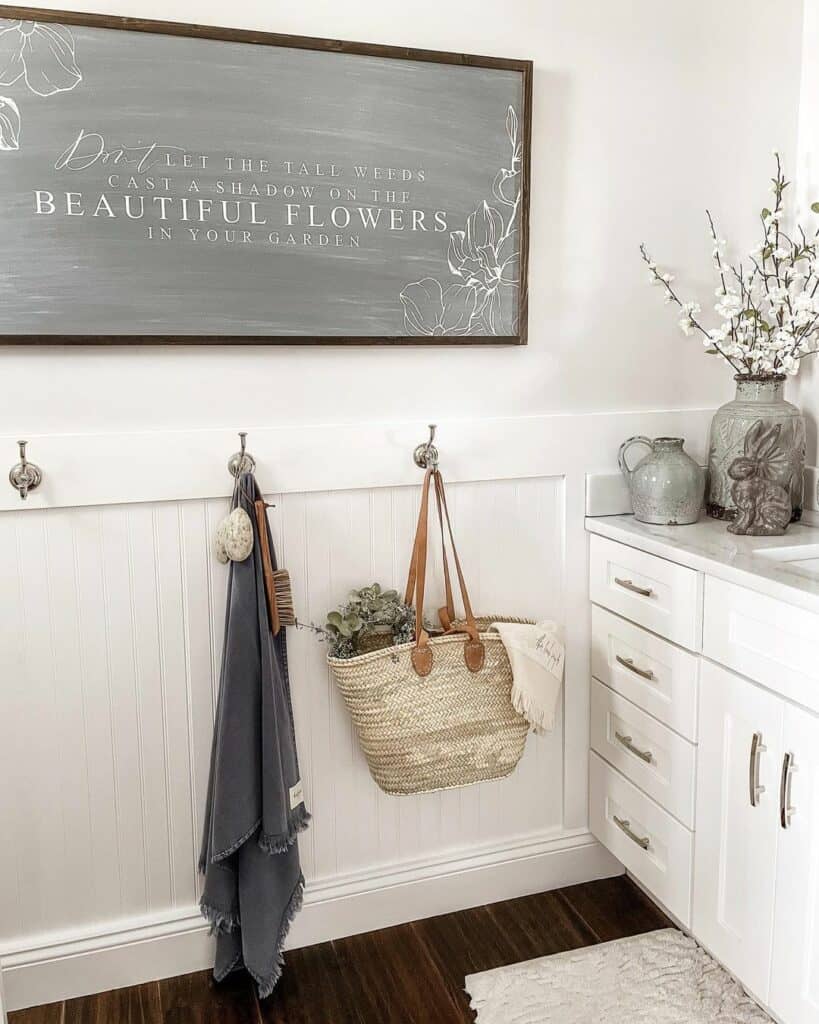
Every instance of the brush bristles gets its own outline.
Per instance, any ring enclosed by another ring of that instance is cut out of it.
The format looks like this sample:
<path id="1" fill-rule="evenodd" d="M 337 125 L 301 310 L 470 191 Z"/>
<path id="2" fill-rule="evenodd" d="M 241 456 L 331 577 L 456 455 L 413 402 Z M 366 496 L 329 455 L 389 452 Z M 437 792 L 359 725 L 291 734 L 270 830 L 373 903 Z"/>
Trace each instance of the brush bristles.
<path id="1" fill-rule="evenodd" d="M 288 570 L 281 569 L 273 572 L 273 579 L 279 619 L 281 626 L 295 626 L 297 622 L 294 606 L 291 582 Z"/>

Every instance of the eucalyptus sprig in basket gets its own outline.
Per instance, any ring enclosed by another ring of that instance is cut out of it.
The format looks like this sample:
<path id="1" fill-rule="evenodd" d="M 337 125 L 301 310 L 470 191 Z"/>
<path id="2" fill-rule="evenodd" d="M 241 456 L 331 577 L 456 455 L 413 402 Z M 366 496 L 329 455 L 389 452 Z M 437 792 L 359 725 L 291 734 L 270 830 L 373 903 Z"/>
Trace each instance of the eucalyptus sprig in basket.
<path id="1" fill-rule="evenodd" d="M 328 614 L 326 624 L 321 632 L 328 643 L 330 657 L 344 659 L 412 641 L 414 634 L 415 609 L 400 599 L 397 591 L 393 589 L 384 590 L 378 582 L 350 592 L 347 602 Z"/>

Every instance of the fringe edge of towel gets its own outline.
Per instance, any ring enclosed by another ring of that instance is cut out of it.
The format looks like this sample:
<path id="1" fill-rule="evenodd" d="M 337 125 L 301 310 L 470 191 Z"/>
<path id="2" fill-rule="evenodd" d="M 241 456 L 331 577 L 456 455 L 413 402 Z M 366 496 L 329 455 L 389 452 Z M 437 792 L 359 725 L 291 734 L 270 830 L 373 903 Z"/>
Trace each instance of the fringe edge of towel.
<path id="1" fill-rule="evenodd" d="M 281 835 L 259 834 L 257 841 L 260 848 L 268 855 L 276 855 L 285 852 L 296 841 L 298 834 L 307 829 L 312 817 L 302 803 L 295 813 L 290 817 L 287 833 Z M 235 910 L 224 910 L 208 903 L 203 899 L 199 903 L 200 912 L 210 925 L 211 934 L 219 934 L 232 931 L 241 925 L 240 914 Z M 237 851 L 250 838 L 260 825 L 260 821 L 232 847 L 230 853 L 224 853 L 213 859 L 214 863 L 218 863 Z M 199 865 L 199 871 L 204 874 L 207 864 L 202 860 Z M 297 913 L 301 905 L 301 898 L 298 906 L 293 909 L 293 914 Z M 302 891 L 304 887 L 303 874 L 300 883 Z M 293 901 L 292 896 L 288 908 L 288 913 Z M 233 969 L 233 964 L 223 977 Z M 288 929 L 290 921 L 286 921 Z"/>
<path id="2" fill-rule="evenodd" d="M 545 709 L 539 704 L 532 701 L 530 695 L 524 692 L 513 684 L 511 696 L 512 703 L 515 710 L 527 720 L 536 734 L 541 734 L 554 730 L 555 715 Z"/>
<path id="3" fill-rule="evenodd" d="M 274 854 L 285 852 L 295 841 L 299 833 L 307 828 L 312 817 L 302 802 L 294 814 L 290 816 L 288 823 L 288 832 L 276 835 L 264 833 L 260 833 L 257 841 L 260 847 L 265 853 Z M 229 848 L 212 856 L 212 863 L 216 864 L 230 857 L 259 830 L 262 822 L 261 818 L 256 821 L 252 827 Z M 204 874 L 208 865 L 206 859 L 200 859 L 198 866 L 199 872 Z"/>
<path id="4" fill-rule="evenodd" d="M 262 833 L 257 840 L 260 847 L 265 853 L 273 855 L 285 852 L 295 841 L 298 835 L 308 827 L 311 817 L 303 802 L 298 809 L 292 814 L 288 823 L 288 833 L 279 835 L 274 835 Z"/>
<path id="5" fill-rule="evenodd" d="M 261 976 L 246 965 L 244 965 L 258 986 L 260 1000 L 271 995 L 281 977 L 284 964 L 283 950 L 292 922 L 302 907 L 305 884 L 304 876 L 300 875 L 299 880 L 293 892 L 283 915 L 276 947 L 271 968 L 265 976 Z M 222 982 L 229 974 L 240 967 L 242 959 L 240 954 L 229 967 L 218 975 L 214 971 L 214 980 L 218 983 Z M 201 911 L 209 920 L 212 909 L 218 918 L 230 918 L 234 915 L 224 915 L 204 904 L 200 904 Z M 235 922 L 228 930 L 238 926 L 238 917 Z M 211 920 L 212 928 L 217 926 Z"/>

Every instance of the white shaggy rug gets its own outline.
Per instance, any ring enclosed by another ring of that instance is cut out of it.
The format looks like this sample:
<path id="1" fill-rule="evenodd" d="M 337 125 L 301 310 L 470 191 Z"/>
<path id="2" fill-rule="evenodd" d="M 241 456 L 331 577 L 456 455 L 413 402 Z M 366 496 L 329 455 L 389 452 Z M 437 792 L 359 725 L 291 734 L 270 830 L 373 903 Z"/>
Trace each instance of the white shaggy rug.
<path id="1" fill-rule="evenodd" d="M 541 958 L 468 976 L 465 985 L 479 1024 L 625 1024 L 771 1024 L 771 1019 L 745 994 L 740 986 L 694 941 L 675 929 L 668 929 Z"/>

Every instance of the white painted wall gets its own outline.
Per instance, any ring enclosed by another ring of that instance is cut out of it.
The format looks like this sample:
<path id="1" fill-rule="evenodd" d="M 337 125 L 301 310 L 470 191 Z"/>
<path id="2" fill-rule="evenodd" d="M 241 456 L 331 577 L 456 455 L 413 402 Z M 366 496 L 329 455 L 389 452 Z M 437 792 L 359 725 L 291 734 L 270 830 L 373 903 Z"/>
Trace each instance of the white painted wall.
<path id="1" fill-rule="evenodd" d="M 802 46 L 802 59 L 796 173 L 796 186 L 800 215 L 806 224 L 817 219 L 808 211 L 811 204 L 819 199 L 819 66 L 816 60 L 816 53 L 819 46 L 819 0 L 804 0 L 804 16 Z M 792 399 L 800 404 L 806 416 L 808 441 L 808 464 L 815 464 L 817 460 L 817 424 L 819 420 L 819 362 L 813 357 L 804 363 L 796 382 L 791 387 Z"/>
<path id="2" fill-rule="evenodd" d="M 653 0 L 508 0 L 500 6 L 456 0 L 302 0 L 298 3 L 237 0 L 228 7 L 218 0 L 87 0 L 84 9 L 132 15 L 535 59 L 530 289 L 530 345 L 522 350 L 299 350 L 154 348 L 127 351 L 1 350 L 0 434 L 305 422 L 328 422 L 571 411 L 707 406 L 717 404 L 731 392 L 726 373 L 703 358 L 698 341 L 680 336 L 674 316 L 647 285 L 636 247 L 642 238 L 693 287 L 707 276 L 709 249 L 702 211 L 706 204 L 720 212 L 726 238 L 752 227 L 748 212 L 758 207 L 773 144 L 789 154 L 795 146 L 802 2 L 788 0 L 773 11 L 769 0 L 689 0 L 660 4 Z M 45 7 L 71 7 L 70 0 L 42 0 Z M 711 296 L 709 280 L 699 292 Z"/>

